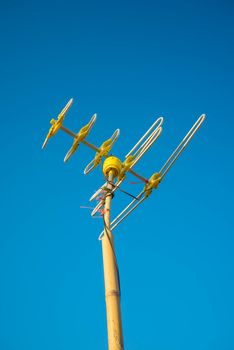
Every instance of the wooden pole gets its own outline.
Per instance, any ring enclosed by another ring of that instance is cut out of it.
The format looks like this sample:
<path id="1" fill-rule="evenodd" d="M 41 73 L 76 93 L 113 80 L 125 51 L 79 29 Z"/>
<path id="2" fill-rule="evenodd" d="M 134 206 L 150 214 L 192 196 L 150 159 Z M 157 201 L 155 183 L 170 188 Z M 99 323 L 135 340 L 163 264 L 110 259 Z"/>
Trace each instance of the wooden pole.
<path id="1" fill-rule="evenodd" d="M 104 227 L 105 225 L 104 235 L 102 241 L 103 265 L 104 269 L 105 293 L 106 305 L 107 322 L 108 340 L 108 350 L 123 350 L 124 348 L 123 342 L 122 325 L 121 319 L 120 300 L 120 289 L 119 282 L 118 269 L 115 255 L 114 240 L 113 236 L 110 230 L 110 210 L 111 206 L 112 194 L 107 191 L 105 202 L 104 211 Z M 111 169 L 108 175 L 108 179 L 111 183 L 114 177 L 114 173 Z M 107 186 L 110 191 L 114 186 L 109 182 Z"/>

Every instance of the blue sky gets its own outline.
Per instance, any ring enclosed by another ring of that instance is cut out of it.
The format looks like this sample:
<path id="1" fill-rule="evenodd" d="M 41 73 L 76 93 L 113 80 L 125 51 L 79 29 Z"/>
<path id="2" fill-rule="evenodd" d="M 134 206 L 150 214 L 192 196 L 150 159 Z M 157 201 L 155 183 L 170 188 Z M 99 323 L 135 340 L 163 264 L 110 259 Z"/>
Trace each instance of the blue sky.
<path id="1" fill-rule="evenodd" d="M 47 350 L 104 349 L 107 345 L 101 246 L 97 238 L 102 228 L 102 220 L 91 220 L 88 210 L 79 208 L 89 204 L 88 199 L 103 181 L 100 167 L 88 176 L 83 176 L 83 169 L 92 158 L 92 152 L 82 146 L 68 164 L 63 164 L 63 159 L 73 140 L 60 132 L 49 144 L 45 152 L 40 149 L 48 129 L 50 118 L 55 117 L 71 96 L 75 102 L 66 119 L 65 125 L 75 131 L 85 124 L 93 113 L 97 112 L 98 120 L 88 140 L 98 145 L 107 138 L 119 127 L 122 132 L 113 152 L 118 156 L 123 157 L 158 116 L 164 115 L 164 128 L 161 138 L 135 168 L 146 177 L 159 170 L 171 152 L 199 116 L 206 112 L 207 119 L 191 143 L 155 193 L 115 231 L 116 248 L 121 278 L 123 323 L 125 348 L 129 350 L 188 350 L 230 350 L 234 348 L 233 216 L 233 115 L 234 7 L 231 1 L 63 1 L 9 1 L 0 3 L 1 73 L 1 150 L 0 293 L 0 350 Z M 114 216 L 129 200 L 119 192 L 112 203 Z M 141 189 L 140 185 L 130 185 L 130 176 L 122 187 L 136 195 Z"/>

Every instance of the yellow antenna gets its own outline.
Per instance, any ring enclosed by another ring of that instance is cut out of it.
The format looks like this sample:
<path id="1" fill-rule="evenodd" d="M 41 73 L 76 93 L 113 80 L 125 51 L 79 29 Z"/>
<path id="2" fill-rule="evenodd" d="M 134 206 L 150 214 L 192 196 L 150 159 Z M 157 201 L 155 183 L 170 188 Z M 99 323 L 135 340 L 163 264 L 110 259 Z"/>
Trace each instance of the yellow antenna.
<path id="1" fill-rule="evenodd" d="M 103 260 L 105 287 L 108 341 L 108 350 L 124 350 L 120 304 L 120 295 L 119 276 L 114 244 L 114 238 L 112 231 L 128 216 L 146 199 L 151 195 L 154 189 L 157 189 L 160 183 L 201 126 L 205 119 L 205 114 L 201 115 L 159 171 L 155 173 L 148 179 L 140 174 L 136 173 L 133 169 L 134 165 L 139 161 L 160 136 L 162 131 L 163 117 L 159 117 L 126 155 L 124 162 L 115 156 L 109 154 L 118 138 L 121 130 L 117 129 L 110 138 L 104 141 L 99 148 L 86 140 L 96 120 L 96 114 L 93 115 L 88 124 L 81 128 L 79 132 L 75 133 L 63 126 L 64 119 L 66 114 L 72 105 L 73 99 L 70 99 L 57 118 L 50 121 L 52 125 L 41 148 L 45 148 L 49 139 L 57 133 L 60 129 L 65 132 L 73 138 L 73 142 L 72 146 L 64 158 L 64 162 L 67 162 L 76 151 L 81 143 L 96 152 L 93 160 L 85 167 L 84 174 L 88 174 L 101 163 L 101 159 L 105 158 L 102 171 L 106 179 L 105 183 L 94 193 L 90 200 L 98 199 L 98 203 L 91 213 L 92 217 L 103 208 L 103 216 L 104 228 L 99 237 L 102 243 Z M 113 193 L 119 189 L 122 183 L 126 178 L 128 172 L 143 182 L 144 186 L 142 190 L 116 217 L 111 223 L 110 219 L 110 215 Z"/>

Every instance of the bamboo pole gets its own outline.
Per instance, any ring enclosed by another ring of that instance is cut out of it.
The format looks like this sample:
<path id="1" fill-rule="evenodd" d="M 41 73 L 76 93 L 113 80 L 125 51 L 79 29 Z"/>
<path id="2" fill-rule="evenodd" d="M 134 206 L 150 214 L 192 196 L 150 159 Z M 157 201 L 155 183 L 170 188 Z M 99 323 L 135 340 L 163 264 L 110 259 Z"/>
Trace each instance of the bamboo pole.
<path id="1" fill-rule="evenodd" d="M 102 239 L 102 250 L 103 258 L 104 276 L 105 288 L 106 310 L 107 320 L 108 342 L 108 350 L 123 350 L 124 348 L 123 342 L 122 325 L 121 319 L 120 300 L 120 290 L 118 274 L 117 266 L 114 247 L 114 239 L 112 234 L 110 230 L 110 210 L 111 206 L 112 194 L 107 192 L 105 203 L 104 212 L 105 233 Z M 113 171 L 108 172 L 108 180 L 112 181 L 114 177 Z M 109 182 L 107 187 L 111 190 L 113 186 Z"/>

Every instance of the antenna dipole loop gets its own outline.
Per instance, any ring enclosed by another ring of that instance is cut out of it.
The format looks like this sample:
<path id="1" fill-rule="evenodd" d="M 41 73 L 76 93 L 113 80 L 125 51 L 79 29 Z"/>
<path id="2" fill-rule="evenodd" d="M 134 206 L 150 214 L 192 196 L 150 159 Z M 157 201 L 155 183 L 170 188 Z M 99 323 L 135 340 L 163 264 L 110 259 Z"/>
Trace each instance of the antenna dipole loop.
<path id="1" fill-rule="evenodd" d="M 204 121 L 206 116 L 204 115 L 206 114 L 202 114 L 195 123 L 183 139 L 173 152 L 171 155 L 160 170 L 159 173 L 161 174 L 161 178 L 162 180 L 173 165 L 178 158 L 182 152 L 187 146 Z"/>

